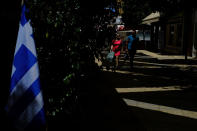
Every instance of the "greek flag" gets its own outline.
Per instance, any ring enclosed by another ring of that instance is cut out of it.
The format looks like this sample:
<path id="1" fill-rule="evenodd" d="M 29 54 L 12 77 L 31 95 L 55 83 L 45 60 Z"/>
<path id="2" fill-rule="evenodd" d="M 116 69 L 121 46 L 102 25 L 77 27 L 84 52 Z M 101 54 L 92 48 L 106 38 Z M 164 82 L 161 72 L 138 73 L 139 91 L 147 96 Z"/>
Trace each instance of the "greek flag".
<path id="1" fill-rule="evenodd" d="M 17 130 L 21 131 L 25 131 L 25 130 L 29 131 L 34 130 L 34 131 L 38 131 L 42 128 L 43 130 L 45 126 L 45 117 L 43 107 L 44 104 L 43 101 L 42 93 L 40 87 L 39 71 L 37 58 L 35 45 L 33 37 L 33 33 L 32 28 L 30 24 L 30 20 L 27 20 L 25 16 L 26 8 L 24 4 L 22 7 L 21 21 L 20 22 L 17 40 L 14 56 L 12 71 L 11 78 L 10 95 L 8 99 L 8 103 L 6 107 L 7 112 L 11 122 Z"/>

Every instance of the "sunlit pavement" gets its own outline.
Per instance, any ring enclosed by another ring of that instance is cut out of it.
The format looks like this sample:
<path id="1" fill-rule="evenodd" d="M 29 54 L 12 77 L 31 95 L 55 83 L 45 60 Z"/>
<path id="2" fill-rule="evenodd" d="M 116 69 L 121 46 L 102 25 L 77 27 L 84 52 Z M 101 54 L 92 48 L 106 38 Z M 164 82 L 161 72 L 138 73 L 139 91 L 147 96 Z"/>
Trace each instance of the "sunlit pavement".
<path id="1" fill-rule="evenodd" d="M 127 99 L 123 99 L 127 104 L 129 106 L 133 106 L 145 109 L 156 111 L 162 112 L 174 115 L 186 117 L 190 118 L 197 119 L 197 112 L 193 111 L 185 110 L 171 107 L 165 106 L 160 105 L 156 104 L 147 103 L 134 100 Z"/>
<path id="2" fill-rule="evenodd" d="M 119 95 L 129 108 L 144 125 L 148 131 L 196 131 L 197 129 L 196 123 L 197 123 L 197 70 L 197 60 L 191 57 L 187 57 L 190 61 L 189 63 L 185 63 L 184 56 L 164 56 L 143 50 L 140 50 L 136 55 L 134 62 L 134 70 L 129 72 L 129 61 L 122 58 L 120 60 L 120 67 L 114 72 L 105 68 L 103 70 L 106 72 L 111 72 L 113 76 L 111 76 L 113 85 Z"/>

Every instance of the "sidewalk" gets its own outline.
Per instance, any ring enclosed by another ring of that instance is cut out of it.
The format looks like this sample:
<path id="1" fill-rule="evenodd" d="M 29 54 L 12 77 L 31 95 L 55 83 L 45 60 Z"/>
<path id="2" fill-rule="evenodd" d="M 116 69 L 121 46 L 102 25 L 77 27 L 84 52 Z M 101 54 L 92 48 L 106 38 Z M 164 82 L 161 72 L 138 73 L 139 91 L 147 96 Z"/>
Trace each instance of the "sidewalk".
<path id="1" fill-rule="evenodd" d="M 129 60 L 123 60 L 122 55 L 120 58 L 120 68 L 115 72 L 104 70 L 98 78 L 97 76 L 97 82 L 92 83 L 90 95 L 86 102 L 89 101 L 89 108 L 93 114 L 92 115 L 101 123 L 101 127 L 98 129 L 116 129 L 121 131 L 134 130 L 143 131 L 141 130 L 152 131 L 196 131 L 197 129 L 196 125 L 197 121 L 197 83 L 196 79 L 197 75 L 197 68 L 196 60 L 192 58 L 188 58 L 190 63 L 185 63 L 184 56 L 161 55 L 144 50 L 138 50 L 134 62 L 134 71 L 129 71 Z M 93 117 L 89 117 L 89 120 L 95 121 Z M 87 109 L 85 115 L 89 114 Z M 96 117 L 93 115 L 97 113 Z"/>
<path id="2" fill-rule="evenodd" d="M 154 58 L 156 58 L 160 60 L 170 59 L 170 60 L 174 59 L 173 60 L 179 59 L 177 60 L 185 60 L 185 56 L 183 55 L 162 55 L 158 53 L 151 52 L 147 50 L 137 50 L 138 53 L 140 53 L 150 56 Z M 195 57 L 187 56 L 187 59 L 192 60 L 193 59 L 197 59 Z"/>
<path id="3" fill-rule="evenodd" d="M 197 71 L 197 58 L 195 57 L 188 56 L 187 59 L 188 60 L 185 60 L 185 56 L 183 55 L 162 55 L 158 53 L 151 52 L 146 50 L 138 50 L 137 52 L 138 54 L 142 54 L 150 57 L 153 59 L 155 59 L 156 63 L 161 64 L 167 64 L 164 66 L 173 67 L 178 67 L 183 69 L 184 70 L 191 69 L 189 70 Z"/>
<path id="4" fill-rule="evenodd" d="M 80 94 L 81 94 L 79 98 L 80 108 L 81 113 L 79 129 L 83 131 L 85 130 L 88 131 L 101 131 L 105 130 L 114 131 L 112 130 L 121 131 L 146 131 L 146 129 L 136 116 L 131 110 L 128 110 L 128 108 L 126 104 L 123 99 L 121 99 L 118 93 L 115 89 L 115 85 L 113 83 L 116 77 L 116 73 L 108 72 L 101 72 L 98 74 L 96 74 L 86 81 L 84 81 L 83 89 L 81 89 Z"/>

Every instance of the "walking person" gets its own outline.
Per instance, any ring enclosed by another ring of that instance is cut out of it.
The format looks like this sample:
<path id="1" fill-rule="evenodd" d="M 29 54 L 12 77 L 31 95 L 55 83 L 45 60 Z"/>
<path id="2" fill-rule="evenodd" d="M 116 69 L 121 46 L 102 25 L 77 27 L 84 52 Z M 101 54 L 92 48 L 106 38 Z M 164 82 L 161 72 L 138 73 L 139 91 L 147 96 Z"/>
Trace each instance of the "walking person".
<path id="1" fill-rule="evenodd" d="M 117 69 L 119 65 L 119 58 L 121 50 L 122 39 L 121 41 L 120 36 L 120 34 L 116 34 L 116 36 L 114 40 L 112 41 L 111 50 L 113 50 L 113 51 L 115 54 L 114 53 L 115 57 L 115 68 Z"/>
<path id="2" fill-rule="evenodd" d="M 132 30 L 130 34 L 127 38 L 127 43 L 126 41 L 127 47 L 127 51 L 129 55 L 130 65 L 130 70 L 134 69 L 133 68 L 133 63 L 134 57 L 136 53 L 137 43 L 138 45 L 139 39 L 140 38 L 136 37 L 136 31 L 134 30 Z"/>

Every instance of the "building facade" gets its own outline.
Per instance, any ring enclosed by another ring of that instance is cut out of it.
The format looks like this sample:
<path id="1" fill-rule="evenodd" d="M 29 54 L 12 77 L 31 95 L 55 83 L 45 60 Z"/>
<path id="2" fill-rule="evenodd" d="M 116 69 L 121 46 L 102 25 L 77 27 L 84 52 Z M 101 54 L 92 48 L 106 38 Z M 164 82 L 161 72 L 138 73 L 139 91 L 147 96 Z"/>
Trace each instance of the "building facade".
<path id="1" fill-rule="evenodd" d="M 152 15 L 152 17 L 148 19 L 144 19 L 142 20 L 142 24 L 146 24 L 150 26 L 151 36 L 151 50 L 156 51 L 154 52 L 159 52 L 167 54 L 172 54 L 181 55 L 197 57 L 197 8 L 183 8 L 183 9 L 178 12 L 177 12 L 172 15 L 164 16 Z"/>

